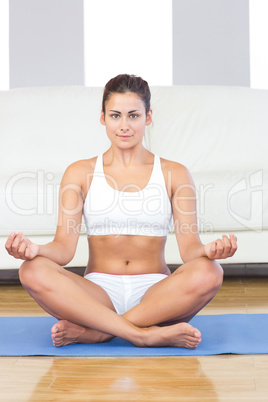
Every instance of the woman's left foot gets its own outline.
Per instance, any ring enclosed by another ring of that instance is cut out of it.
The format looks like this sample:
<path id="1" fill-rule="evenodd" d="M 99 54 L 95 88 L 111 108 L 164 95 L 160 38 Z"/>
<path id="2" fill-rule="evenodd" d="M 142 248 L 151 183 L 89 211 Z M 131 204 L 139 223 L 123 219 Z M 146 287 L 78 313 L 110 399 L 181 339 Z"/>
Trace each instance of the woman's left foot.
<path id="1" fill-rule="evenodd" d="M 156 326 L 149 327 L 147 330 L 147 346 L 173 346 L 183 348 L 194 349 L 198 346 L 201 341 L 201 335 L 200 331 L 192 326 L 188 323 L 181 322 L 173 325 L 160 327 Z"/>

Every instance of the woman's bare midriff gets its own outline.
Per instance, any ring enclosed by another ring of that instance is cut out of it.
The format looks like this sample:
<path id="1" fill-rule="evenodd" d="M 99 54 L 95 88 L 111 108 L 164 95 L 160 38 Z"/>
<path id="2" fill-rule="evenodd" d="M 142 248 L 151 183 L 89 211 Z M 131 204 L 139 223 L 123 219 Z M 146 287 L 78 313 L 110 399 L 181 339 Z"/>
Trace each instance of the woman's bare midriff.
<path id="1" fill-rule="evenodd" d="M 164 255 L 164 248 L 166 241 L 166 237 L 157 237 L 128 235 L 107 235 L 103 236 L 92 236 L 88 237 L 89 251 L 89 261 L 85 273 L 85 275 L 91 272 L 99 272 L 120 275 L 134 275 L 152 273 L 161 273 L 169 275 L 170 271 L 165 262 Z"/>

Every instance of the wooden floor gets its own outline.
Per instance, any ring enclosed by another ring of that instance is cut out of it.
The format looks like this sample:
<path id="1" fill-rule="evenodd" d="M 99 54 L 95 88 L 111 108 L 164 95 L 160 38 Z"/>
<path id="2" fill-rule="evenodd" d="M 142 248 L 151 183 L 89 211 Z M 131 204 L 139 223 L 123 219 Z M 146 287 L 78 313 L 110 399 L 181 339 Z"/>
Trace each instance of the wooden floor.
<path id="1" fill-rule="evenodd" d="M 107 401 L 185 401 L 189 402 L 232 401 L 268 401 L 268 355 L 224 355 L 204 357 L 125 358 L 72 358 L 38 357 L 0 357 L 0 401 Z M 201 314 L 252 313 L 268 313 L 268 278 L 262 278 L 254 279 L 226 278 L 222 287 L 214 300 L 203 310 Z M 0 291 L 0 316 L 25 316 L 46 315 L 20 286 L 1 286 Z"/>

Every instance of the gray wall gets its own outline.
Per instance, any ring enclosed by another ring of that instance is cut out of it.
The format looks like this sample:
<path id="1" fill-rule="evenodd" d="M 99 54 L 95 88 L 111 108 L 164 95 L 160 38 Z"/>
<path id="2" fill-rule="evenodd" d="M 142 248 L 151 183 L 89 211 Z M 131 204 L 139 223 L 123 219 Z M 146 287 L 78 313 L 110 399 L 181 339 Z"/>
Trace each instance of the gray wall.
<path id="1" fill-rule="evenodd" d="M 250 86 L 249 55 L 249 0 L 173 0 L 173 84 L 180 85 L 235 85 Z M 62 85 L 84 85 L 84 44 L 83 21 L 83 0 L 10 0 L 10 87 Z M 132 3 L 126 0 L 126 16 Z"/>
<path id="2" fill-rule="evenodd" d="M 80 85 L 84 85 L 84 56 L 83 23 L 83 0 L 10 0 L 10 88 L 26 86 Z"/>
<path id="3" fill-rule="evenodd" d="M 249 0 L 173 0 L 173 83 L 177 85 L 229 85 L 250 86 L 249 55 Z"/>

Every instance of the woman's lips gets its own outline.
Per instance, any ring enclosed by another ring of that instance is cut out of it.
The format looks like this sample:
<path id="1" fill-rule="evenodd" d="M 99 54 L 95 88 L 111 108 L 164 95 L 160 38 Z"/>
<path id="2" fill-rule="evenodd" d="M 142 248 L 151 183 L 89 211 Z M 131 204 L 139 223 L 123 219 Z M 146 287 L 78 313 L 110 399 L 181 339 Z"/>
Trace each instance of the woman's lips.
<path id="1" fill-rule="evenodd" d="M 124 135 L 118 135 L 119 137 L 123 139 L 127 139 L 131 137 L 131 135 L 126 135 L 128 136 Z"/>

